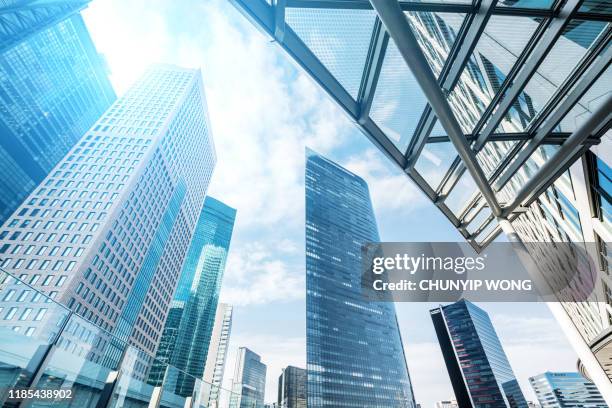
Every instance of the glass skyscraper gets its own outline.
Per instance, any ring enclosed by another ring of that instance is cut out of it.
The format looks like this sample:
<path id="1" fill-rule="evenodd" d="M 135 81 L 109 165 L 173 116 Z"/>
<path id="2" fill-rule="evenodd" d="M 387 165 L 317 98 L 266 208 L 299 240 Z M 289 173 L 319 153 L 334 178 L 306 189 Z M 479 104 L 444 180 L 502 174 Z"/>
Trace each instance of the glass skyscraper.
<path id="1" fill-rule="evenodd" d="M 278 381 L 278 397 L 277 402 L 278 408 L 307 408 L 307 370 L 293 366 L 289 366 L 283 369 Z"/>
<path id="2" fill-rule="evenodd" d="M 151 67 L 120 99 L 109 108 L 18 208 L 0 230 L 0 266 L 113 335 L 122 342 L 128 342 L 151 354 L 156 352 L 185 257 L 199 216 L 216 159 L 200 71 L 164 65 Z M 29 300 L 28 288 L 14 287 L 15 297 L 3 306 L 15 311 L 3 316 L 4 324 L 34 336 L 48 320 L 40 318 L 46 305 Z M 104 340 L 104 336 L 87 355 L 95 363 L 106 358 L 110 364 L 120 358 L 119 347 Z M 20 319 L 13 315 L 29 310 L 28 317 Z"/>
<path id="3" fill-rule="evenodd" d="M 608 408 L 608 407 L 595 385 L 576 372 L 546 372 L 529 378 L 530 383 L 535 393 L 542 408 Z"/>
<path id="4" fill-rule="evenodd" d="M 232 324 L 233 307 L 230 304 L 220 303 L 217 308 L 207 356 L 204 370 L 203 379 L 208 389 L 203 400 L 209 408 L 215 408 L 219 407 L 219 402 L 224 375 Z"/>
<path id="5" fill-rule="evenodd" d="M 465 300 L 431 310 L 431 315 L 459 408 L 527 408 L 528 406 L 490 319 L 484 310 Z"/>
<path id="6" fill-rule="evenodd" d="M 266 376 L 267 367 L 261 360 L 260 356 L 249 349 L 245 347 L 239 347 L 232 385 L 232 394 L 230 398 L 229 408 L 264 408 L 264 403 Z"/>
<path id="7" fill-rule="evenodd" d="M 0 31 L 0 192 L 0 225 L 4 222 L 75 144 L 116 98 L 109 80 L 104 60 L 97 52 L 81 16 L 79 10 L 87 5 L 87 0 L 80 1 L 34 2 L 19 1 L 9 5 L 0 5 L 2 28 Z M 6 27 L 18 27 L 5 34 Z M 11 23 L 19 20 L 21 24 Z"/>
<path id="8" fill-rule="evenodd" d="M 210 344 L 223 274 L 230 244 L 236 214 L 236 210 L 207 195 L 200 214 L 171 305 L 169 315 L 156 356 L 160 363 L 169 363 L 190 376 L 178 375 L 176 393 L 180 395 L 191 395 L 194 386 L 193 379 L 202 377 Z M 157 382 L 163 380 L 163 373 L 164 364 L 153 365 L 150 381 Z"/>
<path id="9" fill-rule="evenodd" d="M 306 236 L 307 340 L 307 407 L 314 408 L 326 406 L 363 408 L 388 407 L 415 408 L 415 403 L 393 303 L 365 301 L 361 292 L 361 246 L 367 243 L 379 241 L 377 226 L 370 199 L 368 187 L 364 180 L 329 160 L 307 149 L 306 156 Z"/>

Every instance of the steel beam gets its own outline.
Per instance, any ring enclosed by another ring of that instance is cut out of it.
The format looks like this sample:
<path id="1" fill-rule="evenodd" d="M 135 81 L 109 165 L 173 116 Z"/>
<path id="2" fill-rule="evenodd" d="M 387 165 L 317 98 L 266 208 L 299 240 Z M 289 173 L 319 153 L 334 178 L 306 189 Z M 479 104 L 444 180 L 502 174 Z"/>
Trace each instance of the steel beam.
<path id="1" fill-rule="evenodd" d="M 449 91 L 455 86 L 469 59 L 488 22 L 493 9 L 498 0 L 483 0 L 475 11 L 476 14 L 466 18 L 454 43 L 438 79 L 444 89 Z M 431 112 L 431 108 L 428 104 L 424 111 L 407 152 L 409 171 L 413 168 L 435 124 L 436 119 L 435 115 Z"/>
<path id="2" fill-rule="evenodd" d="M 431 106 L 461 157 L 464 163 L 487 202 L 493 213 L 497 216 L 501 215 L 501 209 L 483 172 L 478 164 L 474 153 L 466 142 L 459 124 L 453 113 L 451 108 L 423 54 L 405 16 L 396 0 L 370 0 L 390 35 L 394 40 L 397 47 L 406 63 L 410 68 Z"/>
<path id="3" fill-rule="evenodd" d="M 503 217 L 507 217 L 517 207 L 530 196 L 562 169 L 575 157 L 576 150 L 581 148 L 584 140 L 592 133 L 598 131 L 605 131 L 609 126 L 612 119 L 612 95 L 608 95 L 606 99 L 580 127 L 573 133 L 553 156 L 540 168 L 538 172 L 527 181 L 517 193 L 513 201 L 508 207 L 504 208 Z"/>
<path id="4" fill-rule="evenodd" d="M 489 142 L 512 141 L 530 141 L 535 135 L 525 132 L 519 132 L 517 133 L 497 133 L 490 136 L 488 140 Z M 559 145 L 565 142 L 565 140 L 572 134 L 568 132 L 558 132 L 554 133 L 550 133 L 541 140 L 541 144 L 548 145 Z M 427 144 L 434 143 L 441 143 L 448 142 L 451 140 L 446 136 L 430 136 L 427 140 Z M 584 144 L 599 144 L 599 138 L 590 137 L 585 140 Z M 464 136 L 468 142 L 475 141 L 479 135 L 468 134 Z"/>
<path id="5" fill-rule="evenodd" d="M 577 10 L 581 3 L 581 0 L 568 0 L 560 11 L 559 17 L 552 20 L 548 28 L 536 46 L 530 54 L 530 57 L 518 73 L 512 85 L 507 91 L 497 107 L 496 111 L 492 114 L 477 140 L 476 145 L 481 147 L 485 143 L 490 135 L 495 131 L 502 119 L 525 87 L 560 36 L 572 17 L 573 13 Z"/>
<path id="6" fill-rule="evenodd" d="M 498 0 L 482 0 L 479 7 L 460 44 L 457 53 L 450 64 L 445 64 L 449 69 L 445 79 L 442 83 L 442 88 L 447 91 L 451 91 L 454 86 L 459 79 L 477 44 L 490 18 L 492 12 Z"/>
<path id="7" fill-rule="evenodd" d="M 359 108 L 358 120 L 360 124 L 364 124 L 369 116 L 372 103 L 388 45 L 389 37 L 381 23 L 380 19 L 376 18 L 373 31 L 370 47 L 368 53 L 358 96 L 357 101 Z"/>
<path id="8" fill-rule="evenodd" d="M 601 56 L 596 52 L 592 54 L 593 59 L 597 54 L 599 57 L 593 65 L 589 64 L 592 60 L 584 61 L 584 66 L 560 89 L 558 94 L 555 99 L 562 102 L 556 107 L 553 105 L 550 110 L 555 109 L 545 122 L 537 130 L 526 146 L 506 169 L 493 186 L 495 191 L 500 191 L 543 142 L 550 133 L 575 105 L 588 90 L 597 79 L 604 73 L 612 61 L 612 47 L 607 47 Z M 600 46 L 604 49 L 609 42 L 607 37 L 606 40 L 601 42 Z M 566 93 L 571 88 L 570 93 Z"/>

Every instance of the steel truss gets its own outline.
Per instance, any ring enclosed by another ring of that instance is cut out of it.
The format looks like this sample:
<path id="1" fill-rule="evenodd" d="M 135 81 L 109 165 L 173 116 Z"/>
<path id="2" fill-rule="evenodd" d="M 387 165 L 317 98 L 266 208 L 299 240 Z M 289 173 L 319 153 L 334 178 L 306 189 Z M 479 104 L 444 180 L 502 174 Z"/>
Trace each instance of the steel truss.
<path id="1" fill-rule="evenodd" d="M 598 143 L 610 124 L 599 114 L 600 123 L 585 134 L 580 128 L 574 134 L 555 132 L 557 125 L 610 65 L 612 48 L 608 46 L 612 33 L 609 26 L 542 110 L 522 133 L 496 133 L 496 129 L 570 22 L 577 19 L 612 22 L 612 15 L 582 10 L 582 0 L 557 1 L 548 9 L 531 9 L 501 6 L 497 0 L 476 0 L 471 4 L 434 3 L 390 0 L 277 0 L 270 4 L 263 0 L 231 0 L 246 17 L 275 40 L 335 101 L 350 117 L 367 137 L 394 163 L 406 173 L 478 252 L 502 232 L 499 226 L 492 228 L 497 219 L 515 219 L 548 186 L 591 146 Z M 470 134 L 463 134 L 446 97 L 454 89 L 492 15 L 508 15 L 530 17 L 539 22 L 539 26 Z M 285 21 L 286 8 L 374 9 L 377 13 L 358 96 L 354 99 Z M 394 41 L 426 96 L 428 103 L 406 150 L 400 150 L 369 115 L 390 38 Z M 413 34 L 404 12 L 425 12 L 464 13 L 466 17 L 439 75 L 435 77 Z M 513 203 L 498 202 L 497 194 L 541 145 L 558 145 L 568 157 L 554 159 L 556 164 L 537 174 L 537 182 L 530 183 L 532 190 L 528 195 L 523 191 Z M 414 168 L 425 145 L 451 141 L 459 153 L 438 186 L 431 186 Z M 487 178 L 475 157 L 487 142 L 517 141 L 515 146 Z M 477 192 L 457 215 L 444 202 L 467 169 L 479 188 Z M 431 136 L 431 131 L 439 117 L 447 136 Z M 480 225 L 471 225 L 485 207 L 493 213 Z M 564 147 L 572 140 L 572 149 Z"/>

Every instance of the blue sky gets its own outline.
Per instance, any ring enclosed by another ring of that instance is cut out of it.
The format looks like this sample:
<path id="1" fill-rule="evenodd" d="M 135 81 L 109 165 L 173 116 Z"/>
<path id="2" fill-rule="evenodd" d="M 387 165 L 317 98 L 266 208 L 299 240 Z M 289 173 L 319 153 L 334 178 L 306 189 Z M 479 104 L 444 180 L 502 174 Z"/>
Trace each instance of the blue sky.
<path id="1" fill-rule="evenodd" d="M 266 401 L 275 399 L 277 381 L 281 368 L 290 364 L 305 367 L 304 236 L 304 149 L 306 145 L 338 162 L 364 178 L 369 185 L 382 239 L 386 241 L 456 241 L 462 238 L 400 171 L 390 164 L 306 75 L 301 72 L 275 43 L 258 31 L 226 1 L 94 0 L 83 15 L 99 51 L 105 55 L 112 73 L 111 79 L 118 94 L 122 94 L 150 63 L 163 62 L 202 69 L 219 162 L 208 193 L 238 209 L 232 245 L 223 283 L 222 299 L 235 305 L 231 347 L 225 378 L 227 386 L 233 373 L 235 348 L 246 345 L 261 355 L 268 368 Z M 575 370 L 576 357 L 544 305 L 516 304 L 487 304 L 483 306 L 490 313 L 524 392 L 533 399 L 526 377 L 548 370 Z M 417 401 L 430 408 L 436 400 L 451 398 L 452 392 L 428 313 L 430 304 L 397 304 L 398 315 Z"/>

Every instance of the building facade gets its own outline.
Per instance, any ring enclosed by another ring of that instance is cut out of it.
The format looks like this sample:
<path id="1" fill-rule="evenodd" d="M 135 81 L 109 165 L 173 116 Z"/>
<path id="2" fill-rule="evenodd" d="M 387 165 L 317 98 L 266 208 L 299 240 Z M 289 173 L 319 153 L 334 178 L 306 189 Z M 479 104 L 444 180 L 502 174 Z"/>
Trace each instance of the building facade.
<path id="1" fill-rule="evenodd" d="M 245 347 L 239 347 L 235 368 L 230 399 L 229 408 L 264 408 L 264 403 L 266 376 L 267 367 L 261 360 L 260 356 L 249 349 Z"/>
<path id="2" fill-rule="evenodd" d="M 527 408 L 527 403 L 520 388 L 498 337 L 487 313 L 470 302 L 463 300 L 434 309 L 430 312 L 457 402 L 458 408 L 477 408 L 481 407 L 498 408 Z"/>
<path id="3" fill-rule="evenodd" d="M 219 403 L 225 368 L 232 324 L 233 308 L 230 304 L 220 303 L 217 308 L 207 356 L 204 370 L 203 379 L 206 384 L 205 387 L 209 390 L 205 394 L 204 401 L 208 401 L 208 407 L 217 408 Z"/>
<path id="4" fill-rule="evenodd" d="M 366 243 L 379 241 L 377 226 L 370 199 L 368 187 L 364 180 L 314 152 L 306 150 L 306 254 L 307 322 L 307 407 L 339 406 L 361 408 L 385 406 L 415 408 L 415 402 L 393 303 L 365 301 L 361 293 L 361 246 Z"/>
<path id="5" fill-rule="evenodd" d="M 161 65 L 151 68 L 118 100 L 111 106 L 9 218 L 0 231 L 0 266 L 115 336 L 118 341 L 109 342 L 101 332 L 101 339 L 87 357 L 94 362 L 108 361 L 110 366 L 120 358 L 122 346 L 115 343 L 129 343 L 152 355 L 156 352 L 170 304 L 201 208 L 216 160 L 200 71 Z M 4 325 L 14 325 L 15 329 L 35 332 L 48 319 L 36 318 L 46 308 L 37 302 L 23 303 L 28 297 L 26 288 L 15 287 L 13 300 L 4 305 L 14 312 L 4 317 Z M 31 317 L 20 318 L 30 308 Z"/>
<path id="6" fill-rule="evenodd" d="M 229 249 L 236 214 L 236 210 L 207 195 L 200 214 L 171 305 L 170 313 L 173 318 L 167 322 L 156 357 L 159 364 L 154 364 L 151 374 L 151 381 L 158 382 L 163 380 L 165 363 L 168 363 L 190 375 L 185 376 L 178 374 L 176 394 L 187 396 L 192 394 L 194 385 L 193 378 L 202 378 L 212 333 L 225 264 Z"/>
<path id="7" fill-rule="evenodd" d="M 546 372 L 528 379 L 538 399 L 539 403 L 542 408 L 568 408 L 572 407 L 589 408 L 606 408 L 608 407 L 595 385 L 578 373 L 572 373 Z"/>
<path id="8" fill-rule="evenodd" d="M 1 20 L 22 17 L 27 22 L 8 35 L 0 35 L 0 192 L 0 226 L 22 202 L 41 182 L 113 102 L 116 97 L 108 78 L 108 73 L 104 60 L 97 52 L 79 12 L 89 1 L 64 2 L 54 4 L 26 4 L 19 2 L 7 10 L 2 10 Z"/>
<path id="9" fill-rule="evenodd" d="M 283 369 L 278 381 L 278 393 L 277 406 L 280 408 L 306 408 L 307 396 L 306 392 L 307 384 L 307 370 L 293 366 L 289 366 Z"/>

